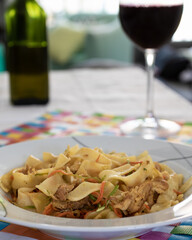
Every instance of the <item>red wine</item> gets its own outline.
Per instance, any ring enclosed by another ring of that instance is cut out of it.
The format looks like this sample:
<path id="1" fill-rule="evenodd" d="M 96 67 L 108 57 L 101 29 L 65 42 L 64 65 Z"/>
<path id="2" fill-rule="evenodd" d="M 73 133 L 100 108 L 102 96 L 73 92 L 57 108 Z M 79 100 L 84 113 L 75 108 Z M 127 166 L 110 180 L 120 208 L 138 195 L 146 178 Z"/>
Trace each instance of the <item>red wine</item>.
<path id="1" fill-rule="evenodd" d="M 179 24 L 181 17 L 183 9 L 183 4 L 177 5 L 156 5 L 158 6 L 152 5 L 147 6 L 141 5 L 120 5 L 119 15 L 121 24 L 123 29 L 127 35 L 135 44 L 144 49 L 150 48 L 153 49 L 157 49 L 169 41 L 170 41 Z"/>

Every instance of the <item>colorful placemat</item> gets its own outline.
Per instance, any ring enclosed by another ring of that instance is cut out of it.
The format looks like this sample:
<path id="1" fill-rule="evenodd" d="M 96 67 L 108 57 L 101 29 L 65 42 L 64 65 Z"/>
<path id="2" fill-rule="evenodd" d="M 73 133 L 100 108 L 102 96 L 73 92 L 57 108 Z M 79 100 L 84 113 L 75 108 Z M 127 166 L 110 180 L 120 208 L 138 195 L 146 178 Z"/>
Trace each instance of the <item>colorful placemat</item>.
<path id="1" fill-rule="evenodd" d="M 27 140 L 30 139 L 41 139 L 49 137 L 59 137 L 71 135 L 77 135 L 81 136 L 86 135 L 120 135 L 119 127 L 118 126 L 124 119 L 123 117 L 119 116 L 106 115 L 98 113 L 90 116 L 86 115 L 76 112 L 66 112 L 58 110 L 56 111 L 49 112 L 30 122 L 28 122 L 2 132 L 0 132 L 0 146 L 3 146 L 9 144 Z"/>
<path id="2" fill-rule="evenodd" d="M 90 135 L 97 135 L 120 136 L 121 134 L 119 126 L 122 122 L 126 121 L 126 117 L 96 113 L 92 115 L 88 115 L 77 112 L 68 112 L 60 110 L 56 110 L 51 112 L 48 112 L 38 118 L 10 129 L 0 132 L 0 146 L 4 146 L 10 144 L 27 140 L 38 139 L 42 139 L 50 137 L 59 137 L 73 135 L 79 136 Z M 189 220 L 173 226 L 168 226 L 157 228 L 152 231 L 131 240 L 187 240 L 192 239 L 192 220 Z M 6 223 L 0 221 L 0 239 L 15 239 L 28 240 L 32 239 L 49 240 L 55 240 L 55 238 L 45 235 L 38 230 Z M 181 131 L 175 136 L 165 140 L 192 145 L 192 122 L 180 122 L 181 126 Z"/>
<path id="3" fill-rule="evenodd" d="M 79 136 L 88 135 L 102 135 L 117 136 L 121 135 L 119 125 L 123 122 L 127 120 L 124 116 L 118 116 L 96 113 L 92 115 L 88 115 L 77 112 L 69 112 L 58 110 L 46 113 L 38 118 L 2 132 L 0 132 L 0 146 L 2 146 L 14 143 L 31 139 L 41 139 L 49 137 L 59 137 L 73 135 Z M 171 141 L 188 144 L 192 144 L 192 122 L 180 122 L 181 126 L 181 131 L 174 137 L 167 139 Z"/>

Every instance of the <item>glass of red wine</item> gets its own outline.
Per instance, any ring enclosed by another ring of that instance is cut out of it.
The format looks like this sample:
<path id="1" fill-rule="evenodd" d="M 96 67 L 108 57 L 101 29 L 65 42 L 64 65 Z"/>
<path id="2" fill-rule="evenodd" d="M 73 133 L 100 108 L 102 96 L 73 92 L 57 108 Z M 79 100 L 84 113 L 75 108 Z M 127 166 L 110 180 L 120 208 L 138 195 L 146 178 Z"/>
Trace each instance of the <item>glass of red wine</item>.
<path id="1" fill-rule="evenodd" d="M 154 71 L 156 53 L 159 48 L 170 41 L 178 26 L 182 15 L 183 7 L 183 0 L 119 0 L 119 17 L 122 28 L 126 34 L 138 48 L 142 50 L 144 53 L 146 64 L 148 82 L 147 83 L 147 99 L 146 114 L 144 118 L 127 121 L 120 126 L 121 130 L 124 134 L 128 134 L 145 137 L 149 139 L 166 137 L 176 134 L 180 129 L 180 125 L 173 121 L 164 119 L 158 119 L 154 114 L 153 105 Z"/>

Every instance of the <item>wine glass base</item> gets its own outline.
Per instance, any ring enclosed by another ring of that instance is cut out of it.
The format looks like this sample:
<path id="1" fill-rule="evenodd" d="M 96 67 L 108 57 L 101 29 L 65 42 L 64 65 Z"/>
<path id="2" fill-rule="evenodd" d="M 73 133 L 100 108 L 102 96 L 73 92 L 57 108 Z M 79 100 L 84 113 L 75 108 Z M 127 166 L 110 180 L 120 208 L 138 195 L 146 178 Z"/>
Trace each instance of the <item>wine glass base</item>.
<path id="1" fill-rule="evenodd" d="M 152 118 L 153 119 L 148 118 L 150 119 L 141 119 L 131 120 L 124 123 L 120 126 L 121 132 L 126 135 L 144 137 L 142 138 L 148 139 L 163 138 L 167 138 L 173 136 L 178 133 L 181 127 L 180 125 L 173 121 L 169 120 L 161 119 L 157 119 L 159 120 Z"/>

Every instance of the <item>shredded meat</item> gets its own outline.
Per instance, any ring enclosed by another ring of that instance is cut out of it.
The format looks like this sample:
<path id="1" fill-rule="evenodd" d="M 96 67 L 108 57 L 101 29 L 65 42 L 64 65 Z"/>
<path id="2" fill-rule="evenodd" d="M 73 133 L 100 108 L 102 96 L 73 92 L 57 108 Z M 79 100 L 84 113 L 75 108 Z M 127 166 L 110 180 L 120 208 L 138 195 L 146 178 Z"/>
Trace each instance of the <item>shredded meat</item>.
<path id="1" fill-rule="evenodd" d="M 127 191 L 121 194 L 121 197 L 112 197 L 111 200 L 114 205 L 115 208 L 119 208 L 123 211 L 127 211 L 129 215 L 133 214 L 142 210 L 142 208 L 145 202 L 147 202 L 149 206 L 152 206 L 156 201 L 159 194 L 165 192 L 168 188 L 168 184 L 164 179 L 160 178 L 156 178 L 152 181 L 153 180 L 148 180 L 138 186 L 131 188 Z"/>
<path id="2" fill-rule="evenodd" d="M 155 167 L 160 173 L 161 171 L 161 167 L 159 163 L 158 162 L 154 162 Z"/>
<path id="3" fill-rule="evenodd" d="M 132 214 L 139 211 L 142 207 L 145 201 L 146 201 L 152 188 L 152 184 L 151 181 L 146 181 L 140 185 L 130 189 L 130 191 L 125 192 L 122 200 L 118 201 L 118 199 L 112 199 L 113 204 L 115 204 L 114 207 L 123 210 L 128 210 L 126 211 L 130 214 Z"/>
<path id="4" fill-rule="evenodd" d="M 71 172 L 75 174 L 79 168 L 82 162 L 83 161 L 74 161 L 73 163 L 69 162 L 70 163 L 66 164 L 66 168 L 69 167 Z"/>
<path id="5" fill-rule="evenodd" d="M 155 203 L 157 199 L 156 194 L 157 196 L 158 196 L 157 192 L 155 195 L 155 193 L 152 191 L 151 190 L 147 198 L 146 202 L 148 203 L 149 207 L 150 207 L 155 204 Z"/>
<path id="6" fill-rule="evenodd" d="M 25 175 L 29 174 L 34 172 L 36 170 L 34 168 L 30 167 L 27 165 L 26 164 L 25 168 L 23 168 L 17 171 L 24 174 Z"/>
<path id="7" fill-rule="evenodd" d="M 168 189 L 169 185 L 168 185 L 167 181 L 161 178 L 156 178 L 152 181 L 153 187 L 153 191 L 155 191 L 160 194 L 164 192 Z"/>
<path id="8" fill-rule="evenodd" d="M 160 194 L 166 191 L 168 188 L 169 187 L 167 181 L 166 181 L 163 179 L 159 178 L 155 178 L 152 182 L 152 188 L 148 196 L 147 201 L 147 202 L 150 208 L 151 207 L 155 204 L 159 195 Z"/>
<path id="9" fill-rule="evenodd" d="M 76 173 L 79 168 L 81 164 L 81 162 L 75 162 L 70 168 L 70 169 L 72 173 Z"/>
<path id="10" fill-rule="evenodd" d="M 70 211 L 84 208 L 86 206 L 90 207 L 91 205 L 89 201 L 89 197 L 87 197 L 78 201 L 71 201 L 67 200 L 62 202 L 62 201 L 53 200 L 53 207 L 61 210 L 70 210 Z"/>
<path id="11" fill-rule="evenodd" d="M 65 201 L 66 199 L 67 194 L 71 191 L 73 190 L 74 186 L 75 185 L 66 184 L 62 184 L 57 190 L 54 196 L 55 196 L 56 199 L 61 201 Z"/>
<path id="12" fill-rule="evenodd" d="M 19 170 L 18 171 L 18 172 L 23 174 L 26 175 L 28 174 L 28 169 L 27 168 L 23 168 Z"/>

